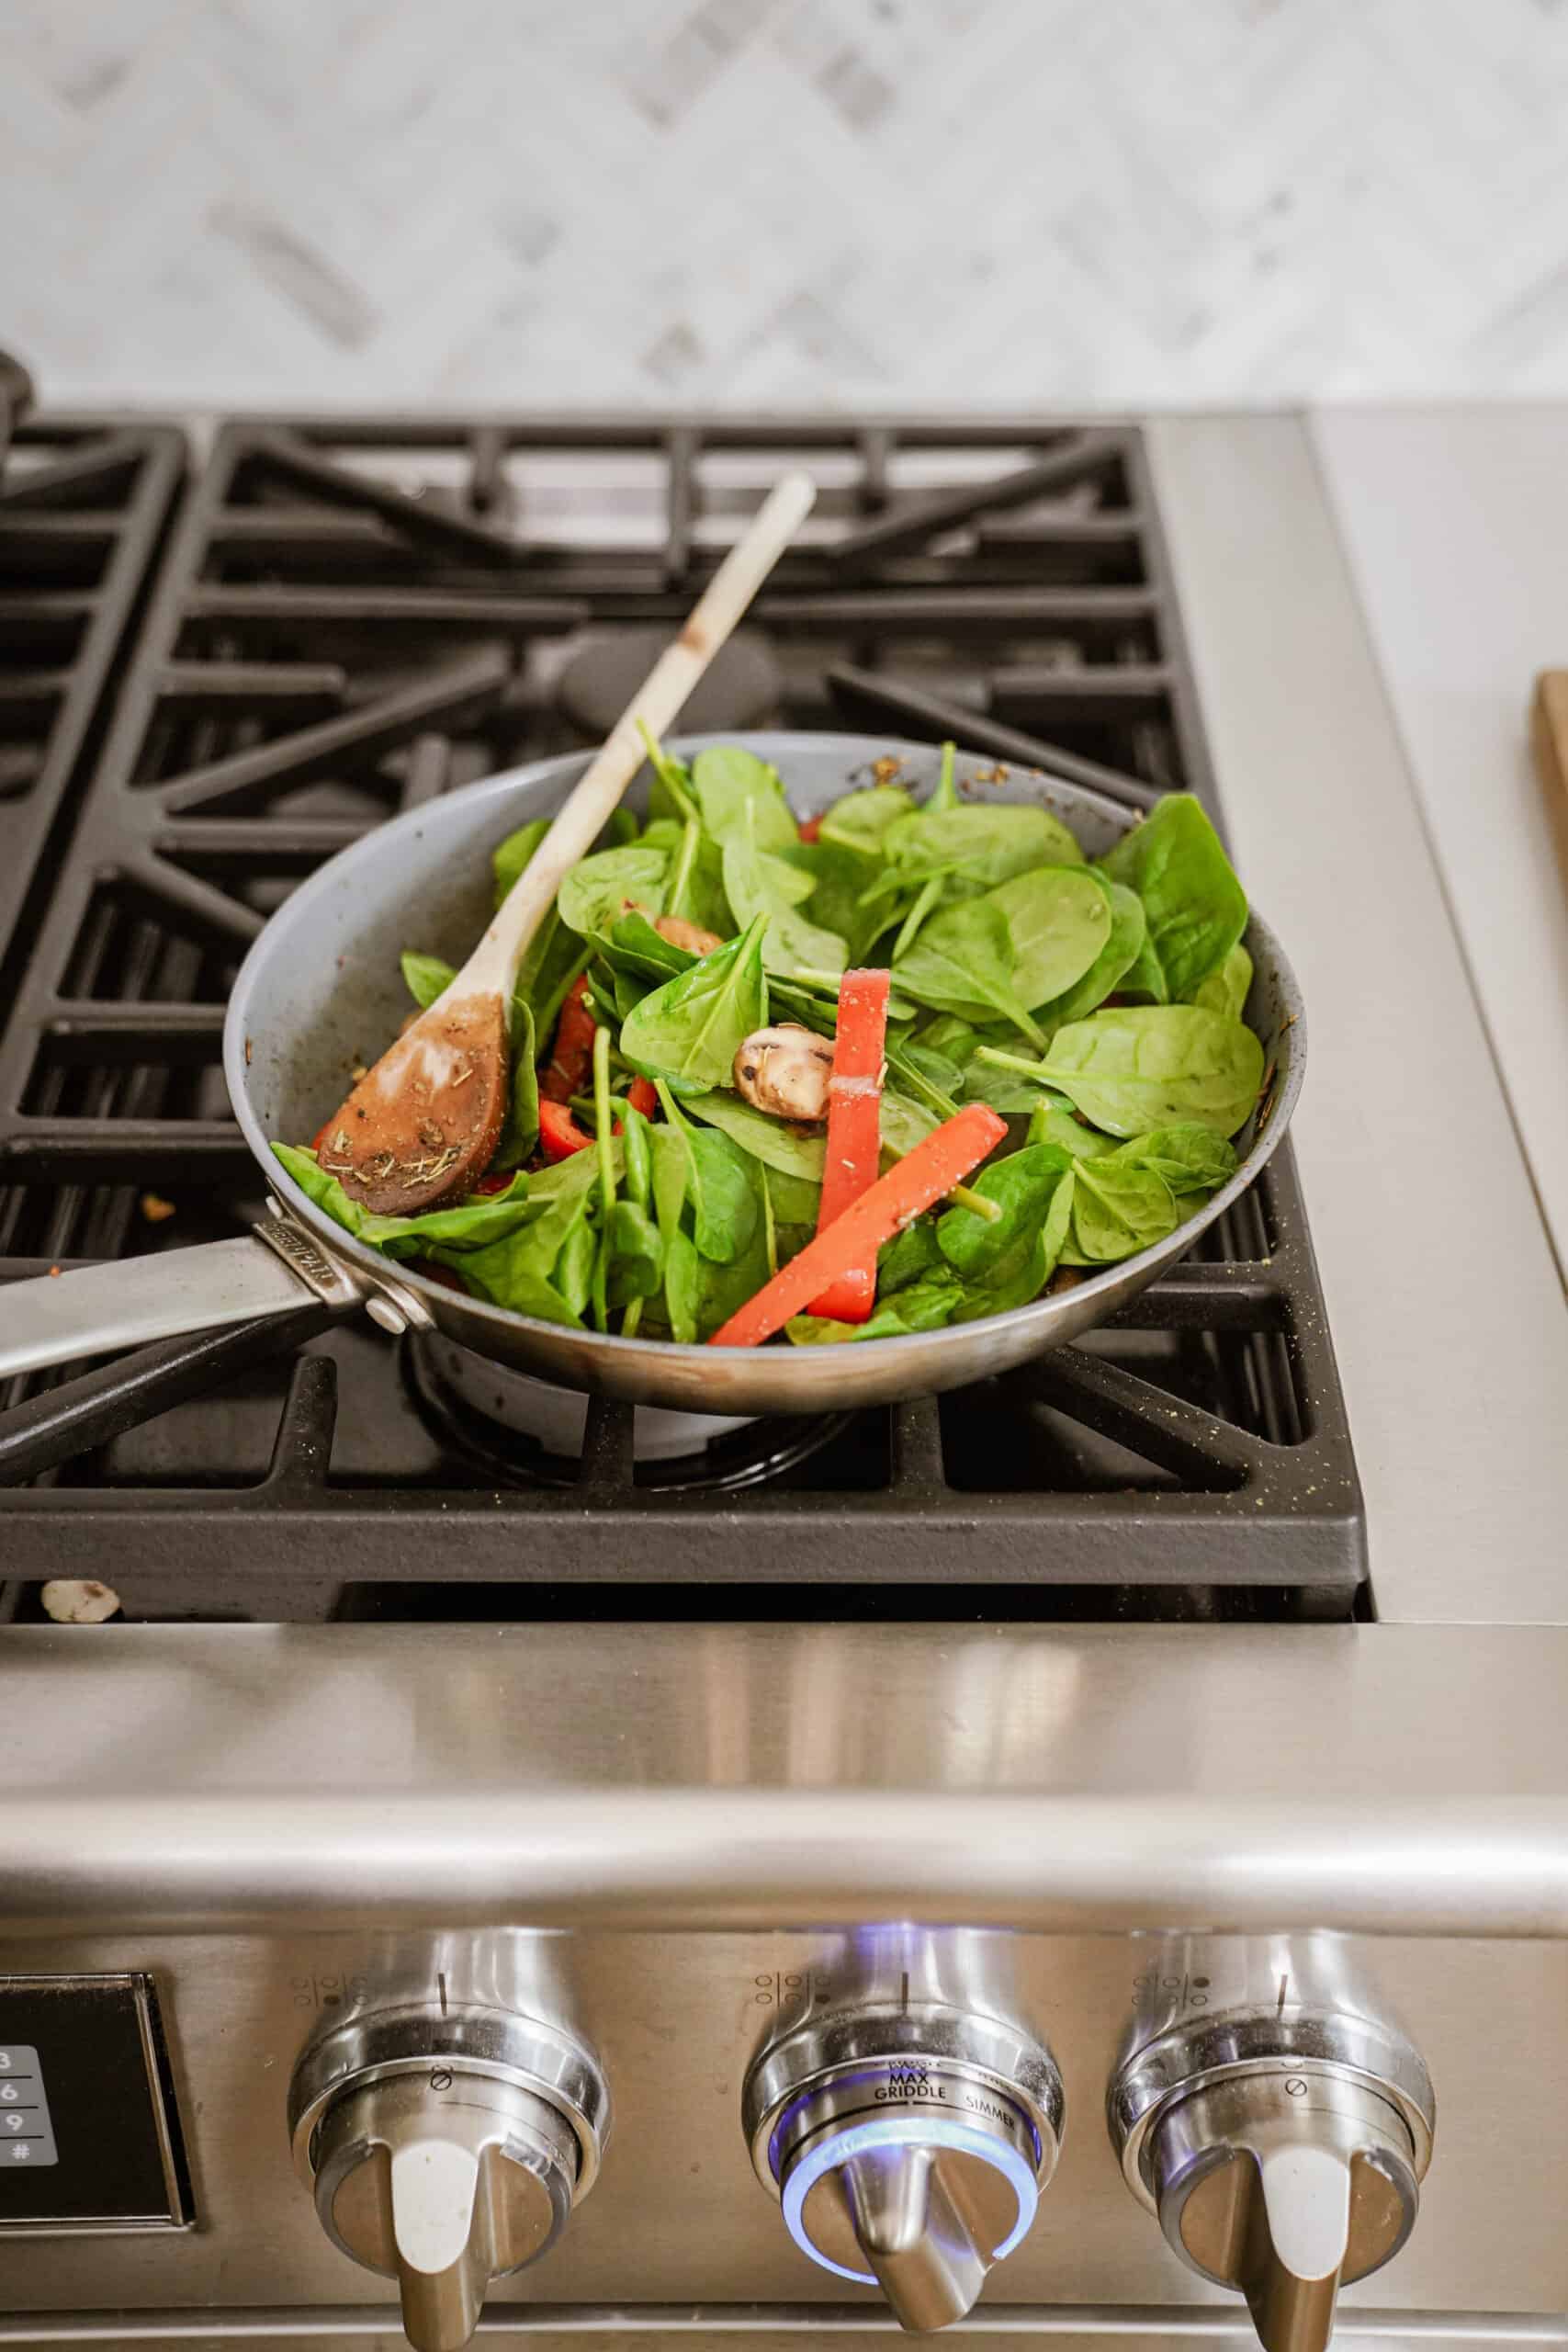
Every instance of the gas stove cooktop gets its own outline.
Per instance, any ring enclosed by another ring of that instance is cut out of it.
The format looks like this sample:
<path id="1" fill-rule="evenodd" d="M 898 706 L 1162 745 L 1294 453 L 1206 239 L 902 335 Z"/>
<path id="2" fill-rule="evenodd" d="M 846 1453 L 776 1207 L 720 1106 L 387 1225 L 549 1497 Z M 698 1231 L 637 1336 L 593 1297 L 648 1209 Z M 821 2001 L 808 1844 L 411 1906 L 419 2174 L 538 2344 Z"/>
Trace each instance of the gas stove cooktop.
<path id="1" fill-rule="evenodd" d="M 1134 428 L 921 423 L 239 419 L 220 425 L 199 469 L 175 427 L 44 419 L 19 433 L 0 483 L 0 1278 L 202 1240 L 261 1213 L 255 1171 L 229 1113 L 218 1059 L 224 1002 L 238 960 L 295 882 L 370 825 L 491 771 L 594 741 L 778 469 L 804 460 L 822 485 L 816 515 L 682 721 L 692 729 L 836 727 L 960 742 L 1145 806 L 1172 787 L 1215 795 L 1142 443 Z M 0 1550 L 9 1613 L 36 1616 L 45 1579 L 109 1577 L 128 1617 L 206 1619 L 616 1613 L 768 1613 L 855 1614 L 1123 1618 L 1352 1616 L 1366 1589 L 1362 1499 L 1290 1148 L 1233 1215 L 1110 1327 L 1002 1380 L 883 1413 L 704 1430 L 471 1374 L 444 1346 L 355 1328 L 238 1372 L 232 1335 L 164 1344 L 91 1373 L 0 1393 Z"/>

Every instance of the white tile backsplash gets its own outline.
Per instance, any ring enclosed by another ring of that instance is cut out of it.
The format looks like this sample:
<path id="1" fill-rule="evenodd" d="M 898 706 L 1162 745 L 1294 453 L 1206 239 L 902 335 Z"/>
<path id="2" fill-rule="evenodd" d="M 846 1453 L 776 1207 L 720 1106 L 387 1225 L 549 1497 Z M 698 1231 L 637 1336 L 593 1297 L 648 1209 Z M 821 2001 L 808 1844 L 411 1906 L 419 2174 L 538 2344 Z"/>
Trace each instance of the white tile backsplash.
<path id="1" fill-rule="evenodd" d="M 1568 390 L 1568 3 L 1533 0 L 13 0 L 0 19 L 0 341 L 31 361 L 53 401 L 584 405 L 682 403 L 1077 407 L 1253 399 Z"/>

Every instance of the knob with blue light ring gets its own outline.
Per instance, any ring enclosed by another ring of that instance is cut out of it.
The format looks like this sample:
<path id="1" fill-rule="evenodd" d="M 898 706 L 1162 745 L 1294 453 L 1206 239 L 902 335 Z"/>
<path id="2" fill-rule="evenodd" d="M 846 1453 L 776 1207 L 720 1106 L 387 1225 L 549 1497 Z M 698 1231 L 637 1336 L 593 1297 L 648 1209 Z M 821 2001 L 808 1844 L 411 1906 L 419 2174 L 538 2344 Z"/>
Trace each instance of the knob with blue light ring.
<path id="1" fill-rule="evenodd" d="M 979 2129 L 948 2118 L 923 2114 L 905 2117 L 883 2116 L 825 2133 L 790 2165 L 780 2199 L 785 2222 L 797 2246 L 824 2269 L 854 2283 L 876 2286 L 879 2279 L 871 2268 L 852 2268 L 831 2258 L 807 2233 L 803 2220 L 807 2198 L 824 2176 L 870 2150 L 903 2149 L 920 2154 L 943 2148 L 974 2158 L 1000 2173 L 1016 2199 L 1016 2218 L 1004 2239 L 981 2254 L 988 2267 L 1010 2255 L 1027 2233 L 1037 2211 L 1039 2191 L 1035 2170 L 1017 2150 Z"/>
<path id="2" fill-rule="evenodd" d="M 813 2020 L 761 2055 L 748 2085 L 748 2118 L 758 2172 L 776 2193 L 793 2241 L 818 2267 L 853 2284 L 879 2286 L 903 2325 L 920 2331 L 947 2324 L 970 2310 L 988 2271 L 1026 2236 L 1057 2156 L 1063 2115 L 1060 2078 L 1048 2055 L 1033 2040 L 996 2021 L 950 2012 L 928 2018 L 928 2047 L 915 2019 L 872 2010 L 852 2019 Z"/>

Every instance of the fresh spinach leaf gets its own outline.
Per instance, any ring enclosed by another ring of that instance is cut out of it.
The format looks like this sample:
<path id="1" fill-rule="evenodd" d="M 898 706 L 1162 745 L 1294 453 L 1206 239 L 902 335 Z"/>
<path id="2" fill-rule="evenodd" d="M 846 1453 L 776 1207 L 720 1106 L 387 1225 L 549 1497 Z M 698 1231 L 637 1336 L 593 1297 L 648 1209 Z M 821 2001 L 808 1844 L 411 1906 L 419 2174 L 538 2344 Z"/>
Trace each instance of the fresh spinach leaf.
<path id="1" fill-rule="evenodd" d="M 274 1142 L 274 1155 L 308 1197 L 352 1235 L 400 1260 L 419 1256 L 437 1242 L 454 1248 L 479 1248 L 516 1230 L 538 1212 L 531 1204 L 529 1180 L 520 1172 L 503 1193 L 470 1196 L 455 1204 L 408 1218 L 372 1215 L 345 1193 L 338 1180 L 320 1166 L 313 1150 Z"/>
<path id="2" fill-rule="evenodd" d="M 1181 1002 L 1190 1000 L 1198 987 L 1224 962 L 1245 930 L 1248 910 L 1245 892 L 1202 807 L 1190 794 L 1168 795 L 1100 861 L 1108 876 L 1135 890 L 1144 906 L 1148 929 L 1145 955 L 1159 982 L 1156 1000 Z"/>
<path id="3" fill-rule="evenodd" d="M 652 1190 L 651 1124 L 644 1114 L 629 1103 L 619 1105 L 619 1116 L 622 1132 L 624 1175 L 626 1195 L 636 1205 L 645 1208 L 649 1204 Z"/>
<path id="4" fill-rule="evenodd" d="M 1040 1093 L 1032 1108 L 1027 1141 L 1031 1144 L 1050 1144 L 1065 1150 L 1074 1159 L 1104 1156 L 1120 1148 L 1110 1136 L 1083 1123 L 1062 1096 L 1050 1092 Z"/>
<path id="5" fill-rule="evenodd" d="M 507 1114 L 491 1166 L 500 1170 L 520 1167 L 532 1154 L 537 1142 L 539 1126 L 536 1032 L 532 1009 L 525 997 L 513 997 L 509 1038 L 511 1063 Z"/>
<path id="6" fill-rule="evenodd" d="M 819 1188 L 822 1179 L 826 1142 L 821 1133 L 811 1133 L 775 1120 L 729 1091 L 716 1091 L 685 1098 L 683 1107 L 691 1116 L 721 1130 L 752 1158 L 770 1168 Z"/>
<path id="7" fill-rule="evenodd" d="M 547 1277 L 538 1272 L 536 1265 L 522 1257 L 516 1246 L 522 1236 L 489 1250 L 466 1255 L 441 1249 L 431 1250 L 432 1258 L 460 1274 L 469 1293 L 490 1303 L 538 1320 L 581 1329 L 581 1310 L 571 1306 Z"/>
<path id="8" fill-rule="evenodd" d="M 820 1187 L 812 1180 L 797 1173 L 767 1167 L 767 1162 L 758 1162 L 765 1171 L 770 1199 L 780 1229 L 803 1228 L 807 1236 L 815 1232 L 820 1207 Z"/>
<path id="9" fill-rule="evenodd" d="M 666 1079 L 679 1092 L 694 1092 L 730 1084 L 735 1055 L 748 1035 L 766 1023 L 767 996 L 761 948 L 768 918 L 761 915 L 740 937 L 730 941 L 644 998 L 623 1024 L 620 1045 L 623 1057 L 646 1076 Z"/>
<path id="10" fill-rule="evenodd" d="M 660 1081 L 660 1095 L 668 1125 L 681 1136 L 687 1155 L 685 1198 L 692 1210 L 694 1241 L 701 1255 L 713 1263 L 728 1264 L 744 1253 L 751 1240 L 760 1210 L 759 1193 L 753 1187 L 751 1157 L 728 1135 L 709 1126 L 695 1126 L 682 1115 L 667 1083 Z"/>
<path id="11" fill-rule="evenodd" d="M 953 1316 L 954 1322 L 964 1322 L 1008 1312 L 1032 1302 L 1042 1293 L 1059 1261 L 1068 1240 L 1076 1187 L 1075 1169 L 1070 1165 L 1053 1189 L 1041 1224 L 1032 1228 L 1026 1225 L 1010 1248 L 979 1276 L 966 1283 L 964 1299 Z"/>
<path id="12" fill-rule="evenodd" d="M 728 1261 L 710 1260 L 698 1253 L 696 1264 L 696 1317 L 699 1338 L 706 1339 L 769 1280 L 765 1223 L 761 1204 L 761 1170 L 745 1161 L 747 1180 L 753 1192 L 753 1212 L 749 1240 Z"/>
<path id="13" fill-rule="evenodd" d="M 667 889 L 666 911 L 681 916 L 726 941 L 742 927 L 731 908 L 725 889 L 722 850 L 719 842 L 708 835 L 694 818 L 685 826 Z"/>
<path id="14" fill-rule="evenodd" d="M 991 891 L 982 903 L 998 908 L 1006 919 L 1013 947 L 1012 989 L 1032 1011 L 1064 994 L 1088 974 L 1109 942 L 1113 922 L 1109 886 L 1087 865 L 1043 866 L 1018 876 Z"/>
<path id="15" fill-rule="evenodd" d="M 1055 1192 L 1074 1165 L 1067 1154 L 1054 1147 L 1038 1143 L 990 1163 L 974 1181 L 973 1189 L 1002 1208 L 1001 1218 L 992 1223 L 964 1206 L 955 1206 L 943 1213 L 937 1225 L 937 1240 L 943 1256 L 965 1280 L 982 1277 L 1009 1260 L 1023 1239 L 1040 1230 Z"/>
<path id="16" fill-rule="evenodd" d="M 657 1225 L 644 1207 L 627 1198 L 616 1202 L 611 1210 L 604 1238 L 607 1264 L 606 1296 L 611 1308 L 625 1308 L 636 1299 L 652 1298 L 659 1292 L 663 1279 L 663 1247 Z"/>
<path id="17" fill-rule="evenodd" d="M 843 938 L 851 963 L 862 961 L 880 928 L 876 913 L 860 904 L 866 869 L 864 859 L 819 837 L 816 842 L 798 842 L 794 849 L 777 854 L 778 860 L 810 876 L 812 888 L 803 905 L 811 922 Z"/>
<path id="18" fill-rule="evenodd" d="M 430 1254 L 460 1273 L 472 1293 L 512 1311 L 579 1328 L 590 1289 L 597 1243 L 589 1219 L 590 1195 L 599 1175 L 593 1154 L 582 1152 L 548 1173 L 557 1181 L 547 1189 L 544 1176 L 527 1180 L 535 1204 L 544 1195 L 544 1209 L 530 1223 L 479 1250 L 437 1247 Z"/>
<path id="19" fill-rule="evenodd" d="M 1089 1263 L 1118 1261 L 1168 1238 L 1179 1222 L 1181 1214 L 1169 1186 L 1153 1167 L 1125 1160 L 1120 1152 L 1077 1162 L 1072 1231 L 1078 1253 Z"/>
<path id="20" fill-rule="evenodd" d="M 695 1244 L 684 1231 L 682 1220 L 691 1165 L 682 1127 L 667 1124 L 653 1127 L 651 1134 L 653 1202 L 663 1250 L 663 1285 L 666 1316 L 673 1337 L 680 1344 L 694 1344 L 697 1335 L 697 1308 L 700 1281 Z"/>
<path id="21" fill-rule="evenodd" d="M 591 1201 L 584 1195 L 577 1201 L 573 1216 L 555 1261 L 551 1282 L 572 1312 L 581 1317 L 592 1301 L 597 1306 L 596 1281 L 600 1262 L 600 1236 L 593 1224 Z M 604 1319 L 596 1317 L 596 1329 L 605 1329 Z"/>
<path id="22" fill-rule="evenodd" d="M 1106 941 L 1089 969 L 1061 995 L 1036 1007 L 1036 1017 L 1047 1035 L 1096 1011 L 1138 964 L 1146 942 L 1146 924 L 1142 902 L 1131 889 L 1100 875 L 1110 895 L 1111 931 Z"/>
<path id="23" fill-rule="evenodd" d="M 752 840 L 763 850 L 792 848 L 798 841 L 798 831 L 775 769 L 739 746 L 705 748 L 693 763 L 692 779 L 705 831 L 722 846 L 735 832 L 744 831 L 750 815 Z"/>
<path id="24" fill-rule="evenodd" d="M 863 863 L 884 856 L 887 832 L 902 820 L 918 814 L 908 792 L 895 785 L 878 785 L 851 793 L 834 804 L 821 820 L 818 840 L 852 854 Z"/>
<path id="25" fill-rule="evenodd" d="M 886 1301 L 879 1301 L 866 1323 L 847 1323 L 805 1315 L 793 1318 L 786 1327 L 786 1337 L 796 1345 L 834 1344 L 904 1336 L 942 1327 L 953 1319 L 964 1296 L 964 1285 L 950 1270 L 941 1269 L 908 1283 Z"/>
<path id="26" fill-rule="evenodd" d="M 686 1141 L 691 1161 L 688 1193 L 694 1214 L 694 1238 L 701 1256 L 715 1263 L 730 1263 L 749 1247 L 756 1224 L 760 1206 L 746 1157 L 728 1136 L 711 1127 L 687 1128 Z"/>
<path id="27" fill-rule="evenodd" d="M 1040 1075 L 1098 1126 L 1128 1138 L 1162 1125 L 1194 1123 L 1226 1136 L 1242 1126 L 1256 1102 L 1264 1073 L 1261 1042 L 1242 1023 L 1196 1006 L 1168 1005 L 1107 1009 L 1056 1033 L 1040 1067 Z"/>
<path id="28" fill-rule="evenodd" d="M 879 1252 L 877 1270 L 877 1296 L 880 1301 L 943 1265 L 934 1221 L 924 1216 L 894 1237 Z"/>
<path id="29" fill-rule="evenodd" d="M 660 984 L 694 966 L 698 959 L 693 953 L 664 938 L 644 915 L 635 913 L 619 916 L 607 935 L 595 942 L 600 955 L 619 973 Z"/>
<path id="30" fill-rule="evenodd" d="M 932 876 L 920 886 L 901 922 L 891 952 L 891 960 L 896 962 L 911 950 L 926 920 L 942 902 L 944 893 L 942 876 Z"/>
<path id="31" fill-rule="evenodd" d="M 917 1039 L 913 1039 L 903 1046 L 899 1054 L 900 1066 L 907 1065 L 954 1105 L 964 1087 L 964 1064 Z"/>
<path id="32" fill-rule="evenodd" d="M 888 826 L 885 838 L 886 854 L 910 880 L 925 878 L 926 872 L 941 870 L 974 887 L 987 890 L 1037 866 L 1083 863 L 1083 853 L 1071 832 L 1046 810 L 1028 804 L 1001 803 L 919 811 Z"/>
<path id="33" fill-rule="evenodd" d="M 563 999 L 586 962 L 588 953 L 582 941 L 563 923 L 553 905 L 523 956 L 514 991 L 528 1001 L 535 1016 L 536 1036 L 542 1045 L 551 1037 Z"/>
<path id="34" fill-rule="evenodd" d="M 456 969 L 437 957 L 407 950 L 400 958 L 400 967 L 405 984 L 422 1011 L 429 1008 L 441 995 L 456 976 Z"/>
<path id="35" fill-rule="evenodd" d="M 649 794 L 649 819 L 656 822 L 672 819 L 683 824 L 696 813 L 691 772 L 686 764 L 664 750 L 643 720 L 637 721 L 654 779 Z"/>
<path id="36" fill-rule="evenodd" d="M 582 859 L 563 876 L 556 899 L 561 922 L 581 937 L 589 938 L 610 930 L 623 917 L 628 901 L 656 915 L 663 911 L 670 861 L 663 850 L 639 842 L 627 846 L 606 849 Z"/>
<path id="37" fill-rule="evenodd" d="M 985 1019 L 998 1012 L 1040 1048 L 1044 1037 L 1012 987 L 1013 948 L 1007 921 L 1000 909 L 987 899 L 974 899 L 948 908 L 927 922 L 912 951 L 895 967 L 895 981 L 901 993 L 938 1010 Z"/>
<path id="38" fill-rule="evenodd" d="M 1231 1144 L 1211 1129 L 1194 1123 L 1155 1129 L 1122 1145 L 1113 1155 L 1120 1163 L 1153 1169 L 1179 1198 L 1195 1194 L 1206 1197 L 1235 1174 L 1238 1156 Z"/>
<path id="39" fill-rule="evenodd" d="M 1238 1019 L 1243 1017 L 1253 978 L 1253 960 L 1246 946 L 1239 942 L 1230 952 L 1223 964 L 1198 986 L 1191 1000 L 1194 1003 Z"/>
<path id="40" fill-rule="evenodd" d="M 814 924 L 800 908 L 800 897 L 811 895 L 811 878 L 761 849 L 755 833 L 756 804 L 749 802 L 722 846 L 725 893 L 741 924 L 765 920 L 761 956 L 767 970 L 787 977 L 802 969 L 841 972 L 849 954 L 843 937 Z"/>
<path id="41" fill-rule="evenodd" d="M 491 854 L 495 906 L 500 906 L 531 860 L 549 829 L 549 819 L 536 819 L 525 824 L 507 836 Z"/>
<path id="42" fill-rule="evenodd" d="M 1033 1302 L 1055 1269 L 1060 1245 L 1054 1246 L 1044 1225 L 1021 1236 L 1012 1251 L 982 1279 L 966 1284 L 962 1300 L 952 1319 L 957 1324 L 1004 1313 Z M 1064 1182 L 1046 1214 L 1049 1220 L 1057 1200 L 1069 1197 L 1073 1182 L 1070 1174 Z"/>

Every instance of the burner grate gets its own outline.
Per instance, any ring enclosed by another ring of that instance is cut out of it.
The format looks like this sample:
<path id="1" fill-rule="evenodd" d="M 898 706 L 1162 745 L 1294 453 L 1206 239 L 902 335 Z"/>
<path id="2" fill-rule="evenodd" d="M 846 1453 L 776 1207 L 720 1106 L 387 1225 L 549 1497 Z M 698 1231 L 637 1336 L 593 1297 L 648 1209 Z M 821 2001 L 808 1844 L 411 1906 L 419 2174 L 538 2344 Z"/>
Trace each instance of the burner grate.
<path id="1" fill-rule="evenodd" d="M 299 876 L 384 818 L 497 767 L 578 744 L 585 670 L 627 636 L 679 616 L 782 464 L 805 458 L 823 484 L 817 514 L 751 616 L 779 722 L 959 739 L 1145 805 L 1176 785 L 1214 797 L 1140 439 L 1134 430 L 964 424 L 350 422 L 305 418 L 225 425 L 179 518 L 76 827 L 0 1023 L 0 1277 L 221 1235 L 261 1207 L 218 1069 L 223 1006 L 239 956 Z M 1015 1589 L 1032 1613 L 1349 1613 L 1366 1577 L 1359 1490 L 1289 1147 L 1252 1193 L 1188 1261 L 1089 1341 L 981 1389 L 856 1418 L 762 1484 L 637 1481 L 630 1409 L 595 1401 L 575 1483 L 445 1437 L 412 1403 L 393 1344 L 367 1329 L 327 1331 L 309 1306 L 260 1363 L 254 1332 L 164 1343 L 113 1365 L 0 1398 L 0 1510 L 33 1576 L 93 1573 L 109 1556 L 132 1613 L 287 1616 L 372 1606 L 419 1614 L 439 1589 L 626 1592 L 628 1564 L 669 1590 L 785 1593 L 919 1596 L 917 1606 L 997 1610 Z"/>
<path id="2" fill-rule="evenodd" d="M 62 846 L 104 710 L 117 653 L 128 636 L 146 577 L 184 474 L 187 451 L 183 435 L 169 426 L 107 427 L 64 419 L 18 426 L 0 466 L 0 822 L 6 854 L 0 864 L 0 973 L 6 968 L 5 946 L 26 937 L 38 902 L 31 887 L 46 854 Z"/>

